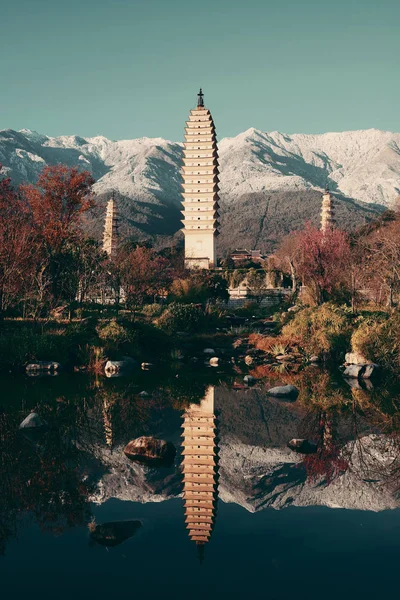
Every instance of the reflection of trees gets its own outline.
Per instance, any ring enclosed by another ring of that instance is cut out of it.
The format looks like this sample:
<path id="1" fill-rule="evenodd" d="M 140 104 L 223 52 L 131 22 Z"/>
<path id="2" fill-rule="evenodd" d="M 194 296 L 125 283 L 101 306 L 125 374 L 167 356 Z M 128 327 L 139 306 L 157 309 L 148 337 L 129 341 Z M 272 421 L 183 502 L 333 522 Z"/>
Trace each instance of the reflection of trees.
<path id="1" fill-rule="evenodd" d="M 51 430 L 36 440 L 27 438 L 18 429 L 18 415 L 7 415 L 2 412 L 0 422 L 0 438 L 1 442 L 0 463 L 0 476 L 2 484 L 0 498 L 0 549 L 3 553 L 8 538 L 17 534 L 18 519 L 27 513 L 33 517 L 43 528 L 57 533 L 69 527 L 85 523 L 89 515 L 88 500 L 90 491 L 89 486 L 84 480 L 79 468 L 79 452 L 60 435 L 60 430 Z"/>
<path id="2" fill-rule="evenodd" d="M 68 527 L 84 524 L 89 519 L 89 498 L 94 489 L 93 484 L 104 471 L 108 463 L 109 452 L 104 452 L 107 445 L 112 449 L 139 435 L 150 435 L 167 427 L 178 428 L 181 419 L 178 410 L 198 401 L 204 394 L 208 380 L 219 379 L 216 370 L 209 369 L 203 377 L 194 377 L 190 370 L 180 369 L 178 378 L 170 372 L 166 375 L 161 373 L 152 379 L 140 372 L 132 379 L 91 379 L 85 376 L 41 378 L 34 379 L 20 378 L 5 379 L 2 386 L 2 400 L 4 404 L 0 409 L 0 553 L 4 551 L 7 540 L 16 536 L 23 518 L 30 516 L 44 529 L 57 533 Z M 50 426 L 49 431 L 36 438 L 28 439 L 18 428 L 21 421 L 34 409 Z M 141 397 L 139 391 L 148 390 L 149 395 Z M 19 405 L 14 404 L 16 396 L 21 399 Z"/>
<path id="3" fill-rule="evenodd" d="M 315 410 L 314 414 L 310 413 L 307 416 L 308 426 L 310 433 L 308 437 L 318 444 L 316 453 L 305 456 L 303 462 L 307 475 L 310 480 L 316 481 L 322 478 L 328 484 L 332 482 L 335 478 L 346 471 L 349 465 L 348 460 L 345 456 L 343 449 L 338 438 L 338 432 L 335 421 L 335 415 L 333 410 Z"/>
<path id="4" fill-rule="evenodd" d="M 352 470 L 367 482 L 379 482 L 387 487 L 393 492 L 398 493 L 400 489 L 400 414 L 399 410 L 400 398 L 396 383 L 392 386 L 389 381 L 386 386 L 376 390 L 352 389 L 352 401 L 350 405 L 351 414 L 352 436 L 353 440 L 349 445 L 352 452 Z M 364 424 L 366 421 L 368 425 L 367 431 Z"/>
<path id="5" fill-rule="evenodd" d="M 361 386 L 350 388 L 338 383 L 326 372 L 316 377 L 304 372 L 299 375 L 296 382 L 300 389 L 300 401 L 307 411 L 298 431 L 301 436 L 311 440 L 317 444 L 317 452 L 304 457 L 303 462 L 310 480 L 329 483 L 348 470 L 365 482 L 380 483 L 396 493 L 400 490 L 400 396 L 395 384 L 384 382 L 377 388 L 366 389 Z"/>
<path id="6" fill-rule="evenodd" d="M 298 376 L 298 383 L 300 390 L 300 402 L 305 406 L 307 411 L 300 428 L 301 435 L 311 440 L 317 444 L 317 452 L 304 457 L 303 462 L 309 479 L 313 481 L 324 481 L 327 485 L 350 468 L 351 452 L 349 452 L 348 443 L 351 439 L 352 434 L 348 422 L 348 406 L 350 402 L 350 396 L 347 389 L 337 384 L 330 374 L 325 372 L 315 376 L 315 371 L 311 369 L 303 372 Z"/>

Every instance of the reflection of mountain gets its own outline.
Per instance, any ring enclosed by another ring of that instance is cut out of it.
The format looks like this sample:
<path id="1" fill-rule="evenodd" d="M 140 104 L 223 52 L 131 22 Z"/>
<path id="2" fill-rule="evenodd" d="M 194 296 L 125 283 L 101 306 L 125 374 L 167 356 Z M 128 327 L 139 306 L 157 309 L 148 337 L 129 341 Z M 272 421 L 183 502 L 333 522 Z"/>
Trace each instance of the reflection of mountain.
<path id="1" fill-rule="evenodd" d="M 183 429 L 183 459 L 182 464 L 184 488 L 185 518 L 186 526 L 189 531 L 190 538 L 199 546 L 209 541 L 214 525 L 216 496 L 216 468 L 214 394 L 214 387 L 210 386 L 205 397 L 200 404 L 191 404 L 184 414 Z"/>
<path id="2" fill-rule="evenodd" d="M 287 403 L 267 397 L 264 391 L 255 388 L 235 391 L 220 387 L 214 389 L 214 405 L 218 415 L 218 454 L 218 488 L 219 498 L 225 502 L 235 502 L 253 513 L 269 506 L 278 509 L 291 505 L 302 506 L 316 505 L 378 511 L 399 506 L 398 502 L 383 483 L 364 474 L 365 460 L 372 456 L 377 464 L 387 465 L 391 455 L 387 450 L 388 440 L 385 436 L 371 435 L 367 428 L 361 429 L 363 456 L 360 452 L 360 443 L 354 444 L 349 437 L 344 440 L 348 449 L 350 468 L 328 485 L 321 485 L 307 480 L 302 457 L 287 448 L 287 441 L 299 434 L 305 415 L 296 403 Z M 103 459 L 109 466 L 107 473 L 101 478 L 97 501 L 102 502 L 111 497 L 144 502 L 165 500 L 179 495 L 181 491 L 180 475 L 176 471 L 147 469 L 139 465 L 127 464 L 121 449 L 116 447 L 111 455 L 107 449 L 102 450 Z M 161 432 L 164 437 L 177 441 L 177 430 Z"/>

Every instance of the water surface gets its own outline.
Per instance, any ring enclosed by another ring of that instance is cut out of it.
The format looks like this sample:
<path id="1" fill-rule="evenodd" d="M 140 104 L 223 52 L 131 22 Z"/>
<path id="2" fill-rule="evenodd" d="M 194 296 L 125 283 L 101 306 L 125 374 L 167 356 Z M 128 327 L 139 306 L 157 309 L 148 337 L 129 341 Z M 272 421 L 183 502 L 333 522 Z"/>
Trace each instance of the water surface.
<path id="1" fill-rule="evenodd" d="M 80 375 L 39 378 L 3 377 L 1 411 L 0 572 L 4 597 L 22 598 L 29 594 L 39 598 L 103 597 L 178 598 L 236 598 L 385 597 L 396 594 L 400 523 L 398 492 L 399 463 L 398 410 L 399 389 L 387 382 L 378 382 L 375 387 L 343 382 L 339 373 L 332 375 L 311 367 L 297 374 L 252 371 L 259 379 L 254 387 L 243 386 L 243 373 L 184 367 L 158 372 L 141 372 L 124 379 L 93 379 Z M 214 497 L 206 543 L 197 543 L 184 523 L 187 512 L 182 471 L 188 472 L 188 456 L 183 452 L 184 416 L 200 414 L 202 405 L 206 415 L 211 411 L 216 424 L 210 456 Z M 173 442 L 178 452 L 173 466 L 153 468 L 127 460 L 122 450 L 127 442 L 141 435 L 151 435 Z M 89 535 L 92 525 L 132 520 L 141 522 L 141 527 L 128 539 L 113 547 L 98 544 Z M 49 425 L 48 431 L 34 438 L 22 435 L 17 426 L 34 409 Z M 272 384 L 293 382 L 301 389 L 297 401 L 285 401 L 267 396 L 266 391 Z M 318 452 L 308 455 L 294 453 L 286 445 L 295 436 L 317 443 Z"/>

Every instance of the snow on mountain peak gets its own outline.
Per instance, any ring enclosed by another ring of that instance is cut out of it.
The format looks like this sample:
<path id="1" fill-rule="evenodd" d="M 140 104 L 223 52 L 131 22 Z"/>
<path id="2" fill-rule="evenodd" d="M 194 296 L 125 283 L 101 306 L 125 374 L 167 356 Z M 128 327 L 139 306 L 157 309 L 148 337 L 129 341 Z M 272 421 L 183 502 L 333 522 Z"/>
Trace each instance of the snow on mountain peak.
<path id="1" fill-rule="evenodd" d="M 317 134 L 286 134 L 278 131 L 264 132 L 254 128 L 250 128 L 237 136 L 223 139 L 219 143 L 221 197 L 230 204 L 245 193 L 271 191 L 290 191 L 304 189 L 322 189 L 328 181 L 332 190 L 353 199 L 390 206 L 400 192 L 400 134 L 375 129 Z M 86 139 L 77 135 L 49 137 L 27 129 L 18 131 L 8 130 L 0 131 L 0 160 L 18 182 L 24 179 L 34 181 L 37 176 L 39 164 L 56 164 L 60 162 L 82 166 L 91 170 L 97 181 L 96 190 L 103 193 L 115 188 L 130 199 L 145 199 L 177 206 L 181 200 L 179 171 L 182 157 L 182 144 L 158 138 L 143 138 L 112 141 L 100 135 Z"/>

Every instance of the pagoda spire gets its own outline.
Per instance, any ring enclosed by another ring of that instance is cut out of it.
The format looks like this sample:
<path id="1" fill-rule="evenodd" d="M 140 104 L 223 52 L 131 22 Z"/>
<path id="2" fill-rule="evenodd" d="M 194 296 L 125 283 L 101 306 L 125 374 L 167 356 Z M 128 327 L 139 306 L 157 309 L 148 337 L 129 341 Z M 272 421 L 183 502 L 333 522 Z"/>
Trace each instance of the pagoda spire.
<path id="1" fill-rule="evenodd" d="M 204 95 L 201 87 L 198 94 L 198 100 L 197 107 L 200 108 L 204 108 Z"/>

